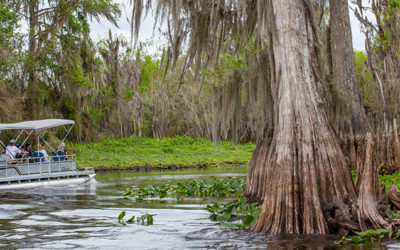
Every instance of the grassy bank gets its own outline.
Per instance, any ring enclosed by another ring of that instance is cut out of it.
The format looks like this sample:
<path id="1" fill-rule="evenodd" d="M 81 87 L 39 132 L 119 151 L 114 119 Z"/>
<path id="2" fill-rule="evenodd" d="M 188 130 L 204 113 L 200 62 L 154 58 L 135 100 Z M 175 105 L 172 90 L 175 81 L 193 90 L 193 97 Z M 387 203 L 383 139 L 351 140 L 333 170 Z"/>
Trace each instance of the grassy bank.
<path id="1" fill-rule="evenodd" d="M 118 169 L 124 169 L 134 167 L 158 167 L 177 166 L 181 167 L 198 166 L 209 166 L 227 163 L 246 163 L 249 161 L 255 145 L 251 143 L 236 145 L 226 142 L 221 142 L 216 151 L 214 144 L 210 140 L 201 138 L 195 139 L 188 137 L 179 137 L 158 139 L 138 137 L 126 137 L 128 138 L 113 139 L 105 138 L 96 143 L 84 144 L 72 144 L 70 145 L 77 156 L 77 165 L 80 167 L 89 167 L 109 169 L 115 168 Z"/>

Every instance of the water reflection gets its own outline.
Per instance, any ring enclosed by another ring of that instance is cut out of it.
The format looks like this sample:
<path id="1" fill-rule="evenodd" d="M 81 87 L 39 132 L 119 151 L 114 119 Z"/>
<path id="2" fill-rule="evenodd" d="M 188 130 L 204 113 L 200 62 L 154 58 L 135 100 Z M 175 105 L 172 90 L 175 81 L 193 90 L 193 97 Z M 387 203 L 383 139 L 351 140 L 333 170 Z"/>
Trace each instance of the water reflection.
<path id="1" fill-rule="evenodd" d="M 201 178 L 209 178 L 213 176 L 240 176 L 245 177 L 247 171 L 245 167 L 237 167 L 226 169 L 221 168 L 205 169 L 195 169 L 172 171 L 99 173 L 96 177 L 97 181 L 92 182 L 85 186 L 73 187 L 44 187 L 16 192 L 8 191 L 0 193 L 0 248 L 59 249 L 87 248 L 114 249 L 190 249 L 194 248 L 217 249 L 328 249 L 339 248 L 332 243 L 336 236 L 276 237 L 246 232 L 237 229 L 223 227 L 209 219 L 209 214 L 202 208 L 207 204 L 225 199 L 216 198 L 170 199 L 163 200 L 153 199 L 142 202 L 128 201 L 121 199 L 121 195 L 131 184 L 144 185 L 152 183 L 164 183 L 172 179 Z M 117 217 L 122 210 L 126 211 L 126 217 L 139 216 L 148 213 L 155 214 L 153 226 L 145 226 L 134 224 L 123 226 L 117 223 Z M 370 249 L 372 246 L 344 246 L 345 249 Z M 381 249 L 400 247 L 394 242 L 387 242 Z"/>

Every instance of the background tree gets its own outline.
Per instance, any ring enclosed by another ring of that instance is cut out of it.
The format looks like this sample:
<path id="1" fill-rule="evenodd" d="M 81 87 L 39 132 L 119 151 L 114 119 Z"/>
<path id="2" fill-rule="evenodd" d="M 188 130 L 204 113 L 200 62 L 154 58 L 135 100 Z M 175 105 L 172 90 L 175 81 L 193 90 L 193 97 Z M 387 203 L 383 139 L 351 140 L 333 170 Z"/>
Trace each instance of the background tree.
<path id="1" fill-rule="evenodd" d="M 50 48 L 57 49 L 56 43 L 59 37 L 63 35 L 66 31 L 73 31 L 70 25 L 74 23 L 77 24 L 81 21 L 90 18 L 97 18 L 104 17 L 116 24 L 116 18 L 119 13 L 118 6 L 110 1 L 89 1 L 85 0 L 77 1 L 46 1 L 42 2 L 37 0 L 21 0 L 19 3 L 21 7 L 20 14 L 25 17 L 28 24 L 28 48 L 25 66 L 27 73 L 26 100 L 26 116 L 32 119 L 39 118 L 39 110 L 43 101 L 42 99 L 43 79 L 46 74 L 46 67 L 48 61 L 47 54 Z M 86 30 L 80 30 L 89 33 L 88 27 L 86 24 Z"/>
<path id="2" fill-rule="evenodd" d="M 0 1 L 0 116 L 2 121 L 7 122 L 21 118 L 20 113 L 10 112 L 10 107 L 14 107 L 18 109 L 22 109 L 21 105 L 21 88 L 23 88 L 23 80 L 20 78 L 21 70 L 19 66 L 23 58 L 23 35 L 18 30 L 20 27 L 18 23 L 18 17 L 15 12 L 17 6 L 15 3 L 8 1 Z M 16 98 L 11 99 L 7 98 L 10 91 Z"/>
<path id="3" fill-rule="evenodd" d="M 343 138 L 343 149 L 349 159 L 350 166 L 356 167 L 357 161 L 356 155 L 357 147 L 356 138 L 360 139 L 364 137 L 369 128 L 361 97 L 357 80 L 357 75 L 354 58 L 352 42 L 352 37 L 350 23 L 348 1 L 344 0 L 329 0 L 330 20 L 330 39 L 329 44 L 332 67 L 331 73 L 332 75 L 332 83 L 335 93 L 338 98 L 335 103 L 335 120 L 338 124 L 338 131 Z"/>

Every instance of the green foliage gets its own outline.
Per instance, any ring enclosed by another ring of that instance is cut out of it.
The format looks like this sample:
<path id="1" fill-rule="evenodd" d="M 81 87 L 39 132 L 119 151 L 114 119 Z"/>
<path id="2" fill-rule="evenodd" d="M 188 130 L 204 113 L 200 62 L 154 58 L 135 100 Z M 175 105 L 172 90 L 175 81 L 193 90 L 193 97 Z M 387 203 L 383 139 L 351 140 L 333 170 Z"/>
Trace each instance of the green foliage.
<path id="1" fill-rule="evenodd" d="M 127 212 L 123 211 L 119 214 L 118 218 L 118 222 L 121 223 L 123 222 L 123 219 L 126 214 L 126 213 Z"/>
<path id="2" fill-rule="evenodd" d="M 137 201 L 141 201 L 147 198 L 158 197 L 158 198 L 173 197 L 177 198 L 188 197 L 223 197 L 227 198 L 231 197 L 235 197 L 236 199 L 228 204 L 218 203 L 206 206 L 206 210 L 211 213 L 211 219 L 218 221 L 225 222 L 224 225 L 238 227 L 244 230 L 248 230 L 257 218 L 260 211 L 261 205 L 254 203 L 248 203 L 246 198 L 242 196 L 245 190 L 246 182 L 244 178 L 225 177 L 226 178 L 213 178 L 205 180 L 201 179 L 190 179 L 182 182 L 170 181 L 169 183 L 162 185 L 133 186 L 125 191 L 123 195 L 125 199 L 134 199 Z M 148 224 L 152 219 L 142 216 L 140 220 L 146 219 Z"/>
<path id="3" fill-rule="evenodd" d="M 158 66 L 159 62 L 155 60 L 150 56 L 149 55 L 145 55 L 141 63 L 141 71 L 140 75 L 141 79 L 139 90 L 142 93 L 148 93 L 150 89 L 151 85 L 152 82 L 156 79 L 157 79 L 159 68 L 158 70 Z"/>
<path id="4" fill-rule="evenodd" d="M 92 108 L 89 108 L 88 111 L 92 116 L 96 122 L 99 122 L 105 115 L 105 114 L 104 110 Z"/>
<path id="5" fill-rule="evenodd" d="M 127 223 L 134 223 L 135 216 L 134 215 L 129 219 L 128 218 Z"/>
<path id="6" fill-rule="evenodd" d="M 398 29 L 399 20 L 398 15 L 399 17 L 400 1 L 398 0 L 389 0 L 379 4 L 376 8 L 375 13 L 377 21 L 376 27 L 380 30 L 374 37 L 373 44 L 375 48 L 376 48 L 385 55 L 390 55 L 396 57 L 398 57 L 400 53 L 400 48 L 398 39 L 399 27 Z M 385 71 L 391 71 L 386 69 L 386 65 L 380 64 L 379 66 L 384 68 Z"/>
<path id="7" fill-rule="evenodd" d="M 141 225 L 147 225 L 145 226 L 153 225 L 154 221 L 153 216 L 154 218 L 155 214 L 145 214 L 137 218 L 137 223 Z"/>
<path id="8" fill-rule="evenodd" d="M 219 56 L 219 60 L 215 67 L 207 68 L 203 70 L 203 74 L 208 78 L 208 81 L 212 82 L 217 86 L 229 82 L 233 75 L 235 71 L 237 72 L 245 70 L 247 66 L 246 57 L 256 54 L 258 51 L 256 48 L 254 40 L 250 40 L 244 47 L 237 51 L 232 51 L 228 49 L 224 52 L 221 52 Z"/>
<path id="9" fill-rule="evenodd" d="M 389 228 L 387 229 L 380 229 L 372 230 L 372 229 L 361 232 L 354 231 L 355 234 L 364 239 L 367 238 L 369 238 L 371 242 L 372 243 L 373 243 L 375 239 L 374 237 L 376 236 L 380 237 L 378 239 L 379 242 L 381 242 L 381 240 L 384 236 L 386 234 L 390 232 L 392 230 Z"/>
<path id="10" fill-rule="evenodd" d="M 127 88 L 126 90 L 125 88 L 125 94 L 124 92 L 123 98 L 126 102 L 127 101 L 132 98 L 133 94 L 133 91 Z"/>
<path id="11" fill-rule="evenodd" d="M 82 68 L 82 63 L 80 60 L 74 61 L 70 60 L 70 63 L 65 67 L 63 76 L 64 78 L 72 83 L 75 83 L 82 87 L 86 87 L 93 88 L 93 84 L 90 80 L 88 76 L 85 76 L 85 72 Z"/>
<path id="12" fill-rule="evenodd" d="M 393 213 L 391 215 L 392 219 L 399 219 L 400 217 L 400 210 L 393 211 L 389 210 Z"/>
<path id="13" fill-rule="evenodd" d="M 96 168 L 123 168 L 139 166 L 165 167 L 168 166 L 194 166 L 199 165 L 214 166 L 219 164 L 230 163 L 236 164 L 248 162 L 254 150 L 255 145 L 251 143 L 235 145 L 228 142 L 221 142 L 216 152 L 214 145 L 210 140 L 201 138 L 193 138 L 182 136 L 159 139 L 139 137 L 129 137 L 117 139 L 104 138 L 97 143 L 81 144 L 72 144 L 71 146 L 77 155 L 77 164 L 81 167 L 90 166 Z"/>
<path id="14" fill-rule="evenodd" d="M 375 82 L 372 73 L 369 68 L 367 64 L 368 59 L 366 54 L 362 51 L 354 51 L 355 65 L 356 66 L 357 80 L 359 85 L 360 93 L 362 97 L 364 104 L 367 108 L 375 107 L 378 105 L 377 100 L 379 100 L 377 94 L 379 94 L 378 86 Z"/>
<path id="15" fill-rule="evenodd" d="M 224 178 L 214 178 L 205 180 L 201 179 L 192 179 L 182 182 L 170 181 L 169 183 L 162 185 L 148 185 L 143 187 L 134 185 L 130 188 L 126 190 L 123 196 L 126 198 L 132 198 L 138 201 L 151 197 L 160 197 L 158 198 L 173 197 L 177 198 L 186 197 L 237 197 L 243 193 L 246 183 L 245 179 L 241 178 L 228 177 Z"/>
<path id="16" fill-rule="evenodd" d="M 390 233 L 392 229 L 388 228 L 384 228 L 386 229 L 380 228 L 382 229 L 375 229 L 377 230 L 370 229 L 362 232 L 354 231 L 352 232 L 356 235 L 350 236 L 352 237 L 346 238 L 344 235 L 339 241 L 335 241 L 334 244 L 340 245 L 348 243 L 356 243 L 354 244 L 363 243 L 369 241 L 372 245 L 376 239 L 376 238 L 373 237 L 378 237 L 378 241 L 380 244 L 381 240 L 385 237 L 385 235 Z M 399 231 L 398 231 L 396 235 L 399 235 Z"/>
<path id="17" fill-rule="evenodd" d="M 400 229 L 398 229 L 398 231 L 396 233 L 395 237 L 393 237 L 393 239 L 397 239 L 400 235 Z"/>
<path id="18" fill-rule="evenodd" d="M 398 0 L 390 0 L 388 1 L 390 8 L 393 8 L 391 9 L 399 8 L 400 6 L 400 1 Z"/>
<path id="19" fill-rule="evenodd" d="M 11 44 L 10 43 L 10 39 L 11 39 L 15 36 L 14 31 L 15 33 L 16 28 L 18 28 L 18 21 L 17 16 L 11 9 L 7 4 L 2 1 L 1 3 L 0 1 L 0 44 L 1 48 L 10 48 Z"/>
<path id="20" fill-rule="evenodd" d="M 365 242 L 365 239 L 363 237 L 359 236 L 354 236 L 350 237 L 350 239 L 351 243 L 361 243 Z"/>
<path id="21" fill-rule="evenodd" d="M 81 3 L 81 7 L 88 13 L 89 13 L 96 18 L 100 18 L 103 14 L 107 19 L 111 21 L 115 21 L 118 16 L 120 15 L 121 11 L 119 7 L 119 4 L 112 0 L 82 0 Z"/>
<path id="22" fill-rule="evenodd" d="M 400 189 L 400 173 L 397 171 L 390 175 L 385 174 L 381 175 L 378 176 L 379 183 L 384 182 L 385 184 L 386 189 L 388 189 L 391 185 L 395 185 L 396 187 Z"/>
<path id="23" fill-rule="evenodd" d="M 12 68 L 19 62 L 23 60 L 22 52 L 23 40 L 23 35 L 17 31 L 19 27 L 18 18 L 14 10 L 17 4 L 11 1 L 0 1 L 0 85 L 5 84 L 12 84 Z"/>
<path id="24" fill-rule="evenodd" d="M 77 118 L 77 109 L 76 105 L 74 105 L 73 101 L 70 97 L 64 96 L 61 100 L 60 109 L 63 113 L 66 119 L 76 120 Z"/>
<path id="25" fill-rule="evenodd" d="M 337 245 L 341 245 L 345 243 L 346 236 L 342 236 L 342 238 L 340 240 L 336 241 L 332 242 Z"/>
<path id="26" fill-rule="evenodd" d="M 136 218 L 135 215 L 131 216 L 131 218 L 126 221 L 125 222 L 124 218 L 127 212 L 123 211 L 119 214 L 118 219 L 118 223 L 119 223 L 125 226 L 128 222 L 128 224 L 132 224 L 135 223 L 135 217 L 136 219 L 136 223 L 140 225 L 144 225 L 146 226 L 153 225 L 154 221 L 154 219 L 153 217 L 157 214 L 147 214 L 147 213 Z"/>
<path id="27" fill-rule="evenodd" d="M 233 226 L 238 227 L 244 230 L 248 230 L 251 226 L 256 220 L 259 214 L 262 206 L 257 203 L 248 203 L 246 197 L 241 196 L 232 202 L 227 204 L 220 203 L 216 203 L 212 205 L 207 205 L 206 209 L 211 213 L 211 219 L 217 221 L 230 222 L 223 225 L 229 226 Z"/>

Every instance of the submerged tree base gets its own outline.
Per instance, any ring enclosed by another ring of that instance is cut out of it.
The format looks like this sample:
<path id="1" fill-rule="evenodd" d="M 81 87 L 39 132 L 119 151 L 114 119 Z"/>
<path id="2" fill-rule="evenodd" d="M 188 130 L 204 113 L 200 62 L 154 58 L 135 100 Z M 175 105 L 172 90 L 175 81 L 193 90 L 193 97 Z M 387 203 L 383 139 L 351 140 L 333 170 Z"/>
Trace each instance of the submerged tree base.
<path id="1" fill-rule="evenodd" d="M 319 203 L 322 212 L 322 216 L 314 213 L 316 217 L 311 219 L 316 220 L 320 218 L 322 222 L 326 225 L 325 231 L 320 231 L 319 234 L 326 234 L 331 233 L 345 235 L 352 231 L 363 231 L 371 229 L 388 228 L 395 228 L 400 224 L 400 220 L 392 218 L 387 206 L 390 205 L 393 211 L 400 209 L 400 191 L 394 186 L 390 186 L 388 196 L 386 195 L 384 184 L 378 185 L 378 165 L 379 159 L 376 155 L 383 150 L 392 149 L 396 148 L 396 143 L 386 143 L 384 148 L 380 143 L 381 139 L 368 133 L 365 140 L 358 140 L 357 161 L 357 175 L 354 187 L 354 193 L 341 196 L 342 201 L 335 198 L 328 202 L 324 202 L 328 198 L 322 197 L 324 193 L 318 193 L 318 197 L 323 202 Z M 282 206 L 288 203 L 283 199 L 279 199 L 276 196 L 280 189 L 290 188 L 287 182 L 277 183 L 272 181 L 273 178 L 277 178 L 272 171 L 271 165 L 265 164 L 265 151 L 270 146 L 265 140 L 264 143 L 258 145 L 250 162 L 248 180 L 251 185 L 252 182 L 251 188 L 247 184 L 246 191 L 246 195 L 250 200 L 255 201 L 262 202 L 263 206 L 259 217 L 252 229 L 257 232 L 264 231 L 274 234 L 294 234 L 286 231 L 280 231 L 265 230 L 266 225 L 265 221 L 274 221 L 268 216 L 271 216 L 271 205 L 274 199 L 278 201 L 277 205 Z M 302 220 L 298 222 L 304 229 L 305 207 L 301 204 L 296 211 L 303 215 Z M 298 199 L 304 196 L 304 186 L 303 189 L 290 194 Z M 393 137 L 385 136 L 386 141 L 392 141 L 396 142 L 394 129 L 391 129 L 389 133 Z M 268 183 L 275 183 L 276 189 L 271 186 L 267 189 L 262 189 L 264 180 Z M 320 183 L 330 183 L 331 186 L 336 184 L 329 180 L 319 179 Z M 305 231 L 298 230 L 295 234 L 310 234 Z M 386 164 L 397 170 L 399 169 L 393 165 Z M 263 161 L 263 168 L 257 167 Z M 395 163 L 395 157 L 392 157 L 392 163 Z M 325 195 L 330 194 L 328 191 L 324 190 Z M 256 171 L 264 171 L 263 175 Z M 255 186 L 255 182 L 262 181 Z M 258 186 L 260 189 L 251 189 Z M 311 198 L 311 204 L 315 204 Z M 319 188 L 324 187 L 319 184 Z M 349 185 L 353 185 L 352 181 Z M 296 178 L 295 175 L 291 178 Z"/>

